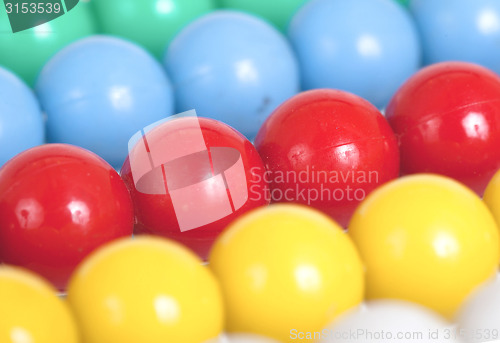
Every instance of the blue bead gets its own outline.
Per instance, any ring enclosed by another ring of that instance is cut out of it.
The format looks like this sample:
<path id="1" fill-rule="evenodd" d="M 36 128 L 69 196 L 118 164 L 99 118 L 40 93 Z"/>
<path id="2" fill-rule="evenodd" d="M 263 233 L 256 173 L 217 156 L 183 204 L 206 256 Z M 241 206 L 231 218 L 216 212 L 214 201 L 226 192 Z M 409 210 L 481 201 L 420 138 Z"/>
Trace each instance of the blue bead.
<path id="1" fill-rule="evenodd" d="M 143 49 L 132 43 L 121 39 L 104 36 L 93 36 L 74 43 L 59 52 L 45 65 L 39 76 L 36 86 L 36 90 L 43 108 L 47 112 L 48 120 L 47 127 L 48 141 L 73 144 L 93 151 L 108 161 L 113 167 L 120 168 L 128 153 L 128 140 L 138 131 L 150 124 L 173 114 L 174 108 L 171 84 L 161 65 Z"/>
<path id="2" fill-rule="evenodd" d="M 500 74 L 500 0 L 414 0 L 409 4 L 422 38 L 425 64 L 430 64 L 443 61 L 454 60 L 465 61 L 480 64 Z"/>
<path id="3" fill-rule="evenodd" d="M 297 61 L 289 44 L 284 36 L 266 22 L 253 16 L 239 12 L 222 10 L 213 12 L 197 20 L 184 29 L 169 46 L 164 61 L 165 66 L 174 84 L 177 112 L 195 109 L 200 116 L 212 118 L 225 122 L 251 139 L 255 136 L 263 122 L 276 107 L 299 91 L 299 73 Z"/>
<path id="4" fill-rule="evenodd" d="M 32 90 L 19 78 L 9 71 L 0 67 L 0 167 L 11 158 L 23 151 L 30 148 L 44 143 L 44 122 L 41 110 L 38 102 Z"/>
<path id="5" fill-rule="evenodd" d="M 327 88 L 340 89 L 354 93 L 368 100 L 379 108 L 384 107 L 401 84 L 419 68 L 421 59 L 421 51 L 418 33 L 409 13 L 401 6 L 393 0 L 313 0 L 307 4 L 295 15 L 290 24 L 288 34 L 299 59 L 304 89 Z"/>

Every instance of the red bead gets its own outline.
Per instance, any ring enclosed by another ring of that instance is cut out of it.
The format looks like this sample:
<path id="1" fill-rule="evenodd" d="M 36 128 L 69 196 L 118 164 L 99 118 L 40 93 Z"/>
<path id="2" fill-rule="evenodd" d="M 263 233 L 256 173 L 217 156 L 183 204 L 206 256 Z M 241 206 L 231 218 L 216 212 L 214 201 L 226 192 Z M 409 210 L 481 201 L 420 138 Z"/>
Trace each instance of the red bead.
<path id="1" fill-rule="evenodd" d="M 83 258 L 98 247 L 114 239 L 131 235 L 133 228 L 133 208 L 129 193 L 117 172 L 105 161 L 93 153 L 75 146 L 60 144 L 50 144 L 30 149 L 18 155 L 4 165 L 0 171 L 0 262 L 20 266 L 33 270 L 48 279 L 59 289 L 64 290 L 70 275 Z"/>
<path id="2" fill-rule="evenodd" d="M 260 206 L 266 205 L 270 202 L 263 163 L 254 146 L 242 135 L 224 123 L 212 119 L 202 118 L 179 118 L 159 125 L 142 137 L 131 151 L 121 170 L 121 174 L 132 196 L 136 218 L 135 233 L 159 235 L 178 241 L 196 252 L 201 258 L 206 259 L 214 241 L 230 222 L 247 211 Z"/>
<path id="3" fill-rule="evenodd" d="M 401 170 L 402 174 L 425 173 L 436 173 L 452 177 L 468 186 L 482 196 L 488 182 L 500 167 L 500 78 L 493 72 L 474 64 L 459 62 L 446 62 L 433 65 L 423 69 L 408 80 L 393 97 L 387 109 L 387 117 L 399 140 L 401 152 Z"/>
<path id="4" fill-rule="evenodd" d="M 257 135 L 256 146 L 268 170 L 268 178 L 271 183 L 271 196 L 274 202 L 292 202 L 310 205 L 328 214 L 345 227 L 358 204 L 377 186 L 397 177 L 399 172 L 399 157 L 396 139 L 389 125 L 379 111 L 367 101 L 350 93 L 334 90 L 321 89 L 302 93 L 290 99 L 283 104 L 269 117 Z"/>

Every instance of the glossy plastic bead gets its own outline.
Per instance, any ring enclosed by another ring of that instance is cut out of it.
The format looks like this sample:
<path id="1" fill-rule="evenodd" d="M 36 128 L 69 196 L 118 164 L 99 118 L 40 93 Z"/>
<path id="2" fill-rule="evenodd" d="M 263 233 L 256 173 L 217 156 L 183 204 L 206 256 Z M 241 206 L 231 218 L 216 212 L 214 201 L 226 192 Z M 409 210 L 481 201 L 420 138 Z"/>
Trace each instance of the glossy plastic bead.
<path id="1" fill-rule="evenodd" d="M 367 288 L 366 295 L 368 299 L 392 298 L 415 302 L 430 308 L 451 319 L 468 295 L 480 284 L 496 275 L 499 261 L 499 233 L 494 218 L 479 197 L 466 187 L 451 179 L 435 175 L 424 174 L 404 177 L 386 184 L 375 191 L 358 207 L 349 226 L 349 235 L 355 243 L 366 266 Z"/>
<path id="2" fill-rule="evenodd" d="M 141 45 L 158 58 L 162 58 L 169 43 L 182 28 L 198 17 L 215 9 L 215 5 L 213 0 L 136 0 L 94 0 L 90 3 L 95 7 L 97 19 L 101 28 L 103 33 L 119 36 L 128 39 Z"/>
<path id="3" fill-rule="evenodd" d="M 399 153 L 396 139 L 389 125 L 379 111 L 368 102 L 350 93 L 327 89 L 304 92 L 286 101 L 272 114 L 259 131 L 255 144 L 267 168 L 266 179 L 270 184 L 272 201 L 277 202 L 293 202 L 312 206 L 328 214 L 340 224 L 345 227 L 358 204 L 375 188 L 399 175 Z"/>
<path id="4" fill-rule="evenodd" d="M 124 239 L 110 244 L 97 251 L 84 261 L 72 277 L 68 291 L 68 301 L 75 315 L 85 343 L 98 343 L 109 342 L 132 343 L 144 342 L 153 343 L 178 342 L 187 343 L 199 343 L 214 338 L 222 332 L 224 316 L 222 298 L 218 283 L 213 275 L 193 253 L 176 243 L 159 238 L 145 237 L 137 237 L 133 239 Z"/>
<path id="5" fill-rule="evenodd" d="M 464 61 L 476 63 L 500 73 L 500 47 L 497 43 L 500 39 L 500 3 L 495 0 L 438 0 L 410 0 L 410 8 L 418 28 L 422 42 L 424 62 L 428 64 L 447 61 Z"/>
<path id="6" fill-rule="evenodd" d="M 212 119 L 187 117 L 174 119 L 161 124 L 148 131 L 131 149 L 128 157 L 121 170 L 121 174 L 131 194 L 134 203 L 136 220 L 135 233 L 160 235 L 180 242 L 192 249 L 205 260 L 214 241 L 227 225 L 244 213 L 256 207 L 268 205 L 270 198 L 265 175 L 266 171 L 262 161 L 254 146 L 242 135 L 224 123 Z"/>
<path id="7" fill-rule="evenodd" d="M 75 268 L 88 254 L 101 245 L 115 239 L 126 236 L 131 236 L 133 228 L 133 210 L 130 196 L 121 178 L 113 168 L 98 156 L 81 148 L 63 144 L 49 144 L 30 149 L 16 156 L 0 169 L 0 262 L 26 267 L 45 277 L 59 289 L 64 291 L 68 279 Z"/>
<path id="8" fill-rule="evenodd" d="M 366 99 L 379 108 L 384 108 L 398 87 L 420 67 L 421 51 L 417 30 L 408 11 L 392 0 L 316 0 L 309 2 L 299 10 L 290 23 L 288 35 L 298 57 L 300 64 L 303 89 L 330 88 L 339 89 L 351 92 Z"/>
<path id="9" fill-rule="evenodd" d="M 0 167 L 10 159 L 19 153 L 27 149 L 44 143 L 45 135 L 45 125 L 39 104 L 32 91 L 18 77 L 7 70 L 0 67 L 0 146 L 2 147 L 0 151 Z"/>
<path id="10" fill-rule="evenodd" d="M 45 343 L 80 343 L 80 334 L 72 313 L 66 303 L 57 297 L 57 291 L 49 284 L 38 276 L 23 269 L 0 265 L 0 341 L 4 343 L 24 343 L 28 342 Z"/>
<path id="11" fill-rule="evenodd" d="M 80 146 L 94 152 L 105 159 L 115 168 L 120 168 L 127 155 L 127 143 L 135 132 L 154 122 L 173 114 L 174 109 L 171 85 L 160 64 L 142 48 L 125 40 L 106 36 L 95 36 L 78 41 L 57 53 L 44 67 L 37 82 L 36 88 L 42 107 L 48 115 L 47 129 L 48 141 L 54 143 L 66 143 Z"/>
<path id="12" fill-rule="evenodd" d="M 164 59 L 164 63 L 174 85 L 177 111 L 181 112 L 194 109 L 202 116 L 217 119 L 233 127 L 248 138 L 253 139 L 263 122 L 278 105 L 299 91 L 299 71 L 295 56 L 285 37 L 269 24 L 259 18 L 244 13 L 233 11 L 216 11 L 195 21 L 185 28 L 172 42 Z"/>
<path id="13" fill-rule="evenodd" d="M 364 275 L 363 266 L 356 249 L 349 238 L 337 224 L 320 212 L 300 205 L 281 204 L 255 210 L 232 223 L 217 240 L 210 255 L 209 265 L 220 281 L 225 301 L 227 315 L 226 327 L 229 332 L 247 332 L 268 336 L 284 342 L 290 341 L 292 329 L 303 332 L 320 330 L 340 314 L 349 309 L 356 306 L 362 301 L 364 292 Z"/>
<path id="14" fill-rule="evenodd" d="M 90 8 L 90 4 L 81 1 L 74 9 L 60 17 L 44 24 L 18 33 L 12 33 L 11 27 L 5 10 L 4 3 L 0 3 L 0 65 L 11 70 L 21 77 L 29 86 L 34 86 L 37 76 L 46 62 L 61 49 L 73 42 L 84 37 L 97 33 L 96 23 Z"/>
<path id="15" fill-rule="evenodd" d="M 366 343 L 385 343 L 390 341 L 414 343 L 418 342 L 429 343 L 433 342 L 440 343 L 461 343 L 460 337 L 449 322 L 428 308 L 409 302 L 390 300 L 369 301 L 365 306 L 348 312 L 321 332 L 322 338 L 317 342 L 326 343 L 350 343 L 356 341 Z"/>
<path id="16" fill-rule="evenodd" d="M 303 5 L 310 0 L 276 0 L 272 1 L 262 0 L 219 0 L 219 3 L 226 8 L 244 11 L 263 17 L 272 23 L 281 30 L 285 31 L 289 23 L 293 16 L 300 8 Z"/>
<path id="17" fill-rule="evenodd" d="M 500 81 L 500 77 L 490 70 L 474 64 L 459 62 L 444 62 L 424 68 L 407 80 L 394 96 L 387 109 L 386 116 L 398 138 L 401 152 L 401 174 L 426 173 L 436 173 L 451 177 L 463 183 L 481 195 L 494 174 L 500 167 Z"/>

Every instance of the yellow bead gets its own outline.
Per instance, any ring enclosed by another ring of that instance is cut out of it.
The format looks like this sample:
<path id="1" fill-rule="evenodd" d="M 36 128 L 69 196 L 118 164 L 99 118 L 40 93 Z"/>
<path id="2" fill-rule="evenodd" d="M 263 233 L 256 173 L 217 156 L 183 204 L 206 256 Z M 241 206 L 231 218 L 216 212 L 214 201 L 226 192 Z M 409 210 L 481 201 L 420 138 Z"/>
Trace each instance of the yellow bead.
<path id="1" fill-rule="evenodd" d="M 440 176 L 423 174 L 405 177 L 388 183 L 369 195 L 356 211 L 349 226 L 349 234 L 356 244 L 365 263 L 366 272 L 367 299 L 392 298 L 407 300 L 422 304 L 439 312 L 448 318 L 452 317 L 464 299 L 473 289 L 496 273 L 499 257 L 499 236 L 495 221 L 485 205 L 473 192 L 456 181 Z"/>
<path id="2" fill-rule="evenodd" d="M 84 261 L 70 281 L 68 292 L 68 300 L 76 315 L 85 343 L 163 343 L 167 342 L 198 343 L 214 338 L 222 331 L 224 318 L 222 298 L 219 286 L 214 276 L 193 253 L 176 243 L 162 239 L 142 236 L 141 238 L 119 240 L 97 251 Z"/>
<path id="3" fill-rule="evenodd" d="M 315 210 L 300 206 L 287 204 L 288 205 L 275 205 L 255 210 L 245 215 L 229 226 L 216 242 L 210 256 L 210 267 L 219 279 L 225 299 L 227 318 L 226 325 L 229 332 L 250 332 L 275 338 L 285 342 L 289 341 L 294 331 L 319 331 L 340 313 L 357 305 L 362 301 L 364 289 L 364 279 L 362 263 L 356 250 L 350 239 L 334 221 Z"/>
<path id="4" fill-rule="evenodd" d="M 57 291 L 44 280 L 32 273 L 19 268 L 0 266 L 0 342 L 5 343 L 76 343 L 80 342 L 77 328 L 73 317 L 66 303 L 57 297 Z"/>
<path id="5" fill-rule="evenodd" d="M 490 210 L 494 217 L 498 226 L 500 226 L 500 169 L 493 177 L 489 183 L 485 191 L 483 198 L 484 201 Z"/>

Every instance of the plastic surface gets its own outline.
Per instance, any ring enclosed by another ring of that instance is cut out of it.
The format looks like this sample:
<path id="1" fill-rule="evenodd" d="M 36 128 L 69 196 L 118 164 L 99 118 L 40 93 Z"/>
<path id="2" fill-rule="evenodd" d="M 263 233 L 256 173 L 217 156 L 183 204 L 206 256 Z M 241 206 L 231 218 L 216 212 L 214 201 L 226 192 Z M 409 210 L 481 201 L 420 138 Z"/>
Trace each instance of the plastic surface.
<path id="1" fill-rule="evenodd" d="M 495 174 L 488 184 L 488 185 L 484 193 L 483 199 L 485 203 L 488 207 L 495 218 L 495 219 L 500 229 L 500 170 L 495 173 Z"/>
<path id="2" fill-rule="evenodd" d="M 465 343 L 480 343 L 492 341 L 497 342 L 500 338 L 500 326 L 497 319 L 500 314 L 500 282 L 497 280 L 487 283 L 478 288 L 464 303 L 456 319 L 457 323 L 457 333 L 463 337 Z"/>
<path id="3" fill-rule="evenodd" d="M 216 242 L 210 256 L 209 265 L 219 280 L 222 288 L 226 306 L 226 329 L 230 332 L 250 332 L 267 336 L 286 342 L 290 341 L 292 329 L 303 332 L 320 330 L 342 312 L 357 305 L 362 301 L 364 292 L 364 275 L 363 266 L 356 249 L 349 238 L 338 225 L 326 216 L 315 210 L 297 205 L 281 204 L 255 210 L 232 223 Z"/>
<path id="4" fill-rule="evenodd" d="M 79 332 L 73 317 L 66 303 L 57 298 L 56 291 L 46 281 L 31 273 L 19 268 L 0 266 L 0 341 L 7 343 L 24 343 L 28 342 L 45 343 L 80 343 Z"/>
<path id="5" fill-rule="evenodd" d="M 224 316 L 222 298 L 217 280 L 195 255 L 176 243 L 158 238 L 144 237 L 133 239 L 125 239 L 112 243 L 93 254 L 81 265 L 72 278 L 68 291 L 68 301 L 76 316 L 85 343 L 117 342 L 124 343 L 136 343 L 140 342 L 157 343 L 171 342 L 198 343 L 215 337 L 222 331 Z"/>
<path id="6" fill-rule="evenodd" d="M 296 14 L 289 27 L 288 35 L 297 54 L 300 63 L 303 89 L 332 88 L 349 91 L 366 99 L 379 108 L 384 107 L 398 87 L 419 68 L 421 51 L 417 31 L 408 12 L 392 0 L 313 0 L 307 4 Z"/>
<path id="7" fill-rule="evenodd" d="M 222 335 L 216 339 L 211 340 L 203 343 L 279 343 L 278 341 L 262 336 L 258 335 L 239 333 L 234 333 L 232 334 L 228 334 Z"/>
<path id="8" fill-rule="evenodd" d="M 434 312 L 424 307 L 413 303 L 393 300 L 379 300 L 368 302 L 364 308 L 358 308 L 349 312 L 327 327 L 325 333 L 318 343 L 350 343 L 355 341 L 365 343 L 384 343 L 389 341 L 411 343 L 452 343 L 459 342 L 455 338 L 451 324 Z"/>
<path id="9" fill-rule="evenodd" d="M 399 3 L 404 6 L 408 8 L 411 0 L 395 0 Z"/>
<path id="10" fill-rule="evenodd" d="M 222 7 L 244 11 L 264 18 L 272 23 L 281 30 L 285 30 L 294 14 L 309 0 L 276 0 L 272 1 L 264 0 L 218 0 Z"/>
<path id="11" fill-rule="evenodd" d="M 22 153 L 11 160 L 0 171 L 0 262 L 26 267 L 47 278 L 59 289 L 64 290 L 70 274 L 86 255 L 101 245 L 111 240 L 132 234 L 133 224 L 133 212 L 131 199 L 123 182 L 115 171 L 107 163 L 97 156 L 83 149 L 69 145 L 53 144 L 33 148 Z"/>
<path id="12" fill-rule="evenodd" d="M 183 27 L 198 17 L 216 8 L 213 0 L 120 0 L 92 0 L 91 4 L 95 7 L 97 20 L 103 33 L 120 36 L 140 44 L 147 49 L 158 58 L 162 58 L 168 44 Z"/>
<path id="13" fill-rule="evenodd" d="M 240 134 L 225 124 L 212 119 L 202 118 L 177 118 L 154 128 L 144 136 L 148 148 L 140 142 L 134 146 L 121 171 L 121 175 L 130 191 L 134 202 L 136 219 L 135 232 L 165 236 L 180 242 L 192 249 L 205 260 L 215 239 L 229 223 L 248 210 L 269 204 L 268 188 L 265 177 L 265 168 L 260 157 L 252 144 Z M 142 171 L 144 165 L 150 166 L 148 170 Z M 151 166 L 150 159 L 155 163 Z"/>
<path id="14" fill-rule="evenodd" d="M 424 172 L 437 173 L 452 177 L 462 182 L 481 195 L 490 179 L 500 167 L 500 93 L 500 76 L 482 67 L 472 64 L 460 62 L 444 62 L 423 69 L 409 79 L 394 96 L 386 111 L 386 116 L 399 139 L 401 154 L 401 173 L 408 174 Z"/>
<path id="15" fill-rule="evenodd" d="M 275 111 L 262 127 L 256 139 L 255 144 L 268 170 L 266 177 L 271 186 L 271 195 L 274 202 L 294 202 L 310 205 L 330 215 L 341 225 L 345 227 L 358 204 L 374 189 L 381 184 L 399 176 L 399 155 L 396 138 L 388 124 L 378 110 L 366 101 L 352 94 L 334 90 L 314 90 L 302 93 L 288 100 Z"/>
<path id="16" fill-rule="evenodd" d="M 500 39 L 500 3 L 496 0 L 442 0 L 438 1 L 432 0 L 411 0 L 410 8 L 421 35 L 425 65 L 445 61 L 464 61 L 478 63 L 493 70 L 500 74 L 500 47 L 498 43 Z"/>
<path id="17" fill-rule="evenodd" d="M 479 284 L 496 275 L 499 261 L 499 236 L 498 229 L 493 217 L 479 197 L 466 187 L 451 179 L 440 176 L 424 174 L 405 177 L 384 185 L 371 194 L 357 209 L 349 226 L 349 234 L 358 248 L 366 267 L 367 288 L 366 299 L 392 298 L 416 302 L 432 309 L 451 319 L 463 301 Z"/>
<path id="18" fill-rule="evenodd" d="M 95 20 L 88 4 L 82 2 L 72 10 L 64 15 L 54 20 L 39 26 L 20 32 L 13 34 L 6 12 L 3 0 L 0 4 L 0 66 L 5 67 L 11 70 L 21 77 L 29 86 L 33 86 L 40 71 L 45 63 L 55 54 L 61 49 L 72 42 L 81 38 L 97 33 Z"/>
<path id="19" fill-rule="evenodd" d="M 0 67 L 0 144 L 1 148 L 0 153 L 0 167 L 11 158 L 22 151 L 27 149 L 44 143 L 45 133 L 45 126 L 40 106 L 32 91 L 15 75 L 9 71 Z"/>
<path id="20" fill-rule="evenodd" d="M 258 18 L 246 14 L 233 11 L 216 11 L 197 20 L 184 29 L 172 42 L 166 55 L 164 63 L 173 82 L 178 112 L 195 109 L 199 115 L 223 121 L 236 129 L 250 139 L 254 137 L 267 116 L 281 103 L 299 91 L 299 73 L 296 59 L 284 36 L 270 25 Z"/>
<path id="21" fill-rule="evenodd" d="M 79 41 L 62 50 L 47 63 L 40 75 L 36 88 L 41 104 L 48 116 L 47 131 L 49 142 L 74 144 L 92 151 L 107 160 L 113 167 L 118 168 L 122 165 L 127 155 L 127 143 L 134 133 L 152 123 L 173 114 L 173 97 L 170 83 L 159 63 L 143 49 L 127 41 L 107 36 L 93 36 Z"/>

